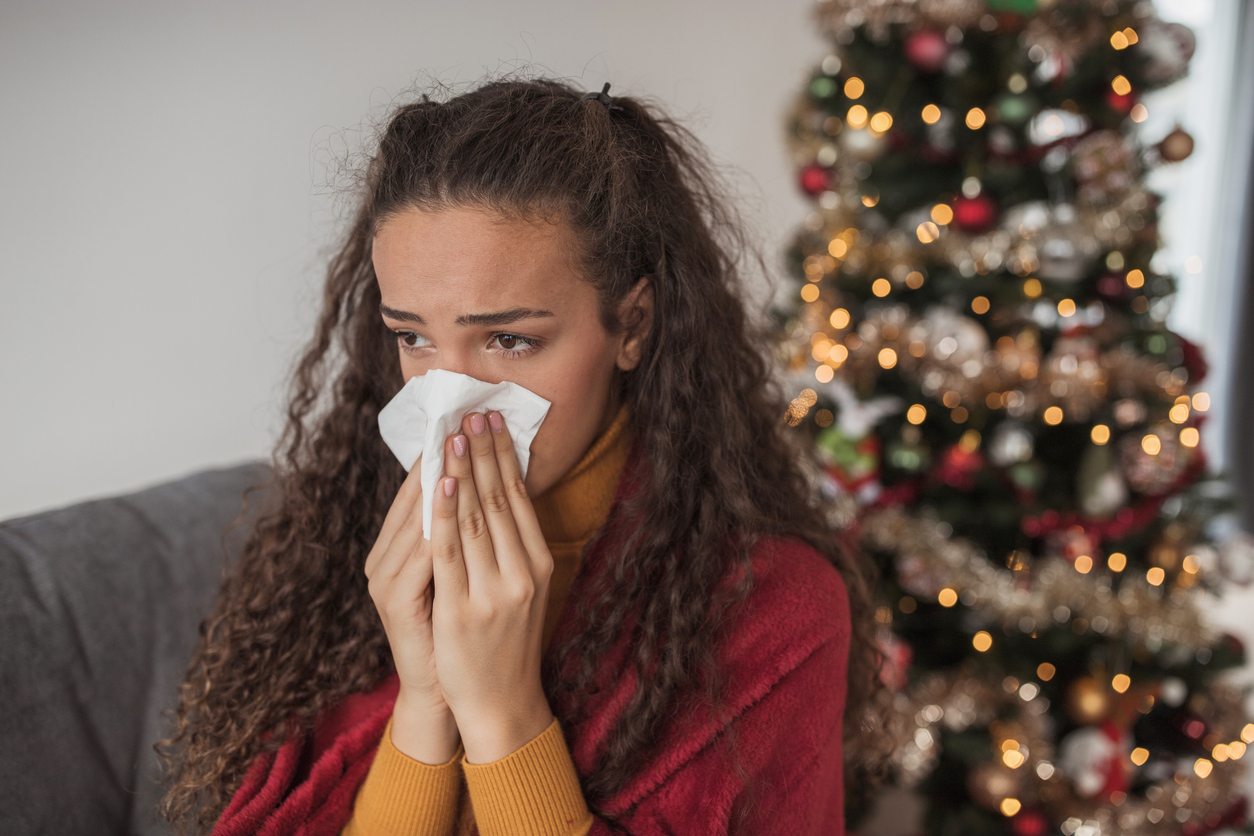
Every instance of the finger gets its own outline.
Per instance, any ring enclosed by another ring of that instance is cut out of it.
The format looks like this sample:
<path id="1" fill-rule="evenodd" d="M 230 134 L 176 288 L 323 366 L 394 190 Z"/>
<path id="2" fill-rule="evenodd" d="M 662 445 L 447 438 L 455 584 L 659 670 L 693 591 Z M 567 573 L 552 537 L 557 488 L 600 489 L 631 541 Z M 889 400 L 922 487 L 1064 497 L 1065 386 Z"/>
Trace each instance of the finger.
<path id="1" fill-rule="evenodd" d="M 459 433 L 450 440 L 451 455 L 446 456 L 446 473 L 458 480 L 457 513 L 461 545 L 469 589 L 474 590 L 478 581 L 487 580 L 498 573 L 497 560 L 494 553 L 495 543 L 486 521 L 485 510 L 481 505 L 476 478 L 472 468 L 472 445 L 467 433 Z M 457 455 L 458 443 L 464 455 Z M 462 425 L 469 427 L 468 422 L 464 420 Z"/>
<path id="2" fill-rule="evenodd" d="M 392 581 L 389 596 L 400 608 L 398 616 L 408 618 L 412 618 L 416 611 L 418 602 L 433 578 L 433 562 L 431 558 L 431 550 L 427 541 L 423 539 L 404 562 Z"/>
<path id="3" fill-rule="evenodd" d="M 414 508 L 422 509 L 421 462 L 421 454 L 406 476 L 390 507 L 375 543 L 365 563 L 365 573 L 368 579 L 382 560 L 396 534 L 408 516 L 412 514 Z M 418 522 L 421 524 L 421 513 Z"/>
<path id="4" fill-rule="evenodd" d="M 486 520 L 491 542 L 494 548 L 493 556 L 497 571 L 532 577 L 532 573 L 527 565 L 527 551 L 519 535 L 510 501 L 507 495 L 498 463 L 493 434 L 489 431 L 486 416 L 476 412 L 463 421 L 463 428 L 469 428 L 470 458 L 474 476 L 475 491 Z"/>
<path id="5" fill-rule="evenodd" d="M 529 555 L 542 554 L 547 545 L 522 475 L 514 445 L 501 413 L 493 411 L 488 416 L 497 464 L 504 492 L 509 501 L 516 530 Z"/>
<path id="6" fill-rule="evenodd" d="M 382 555 L 369 578 L 371 583 L 389 584 L 404 565 L 406 561 L 424 541 L 423 523 L 423 496 L 420 486 L 414 501 L 407 514 L 400 519 L 400 523 L 390 542 L 385 548 Z"/>
<path id="7" fill-rule="evenodd" d="M 433 504 L 433 516 L 430 548 L 433 562 L 433 575 L 438 600 L 464 601 L 468 596 L 468 579 L 462 551 L 458 526 L 458 495 L 461 486 L 455 477 L 447 476 L 437 481 L 437 489 Z M 451 487 L 452 497 L 446 488 Z"/>

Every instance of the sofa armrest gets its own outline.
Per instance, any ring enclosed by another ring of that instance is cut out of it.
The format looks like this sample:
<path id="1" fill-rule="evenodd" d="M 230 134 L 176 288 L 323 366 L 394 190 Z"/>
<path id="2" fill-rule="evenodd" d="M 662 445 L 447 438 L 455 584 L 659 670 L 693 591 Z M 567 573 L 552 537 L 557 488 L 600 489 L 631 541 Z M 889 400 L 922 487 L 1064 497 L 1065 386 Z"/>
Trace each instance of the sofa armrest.
<path id="1" fill-rule="evenodd" d="M 199 624 L 212 608 L 226 563 L 238 554 L 268 491 L 251 492 L 243 523 L 226 532 L 242 513 L 245 489 L 266 484 L 271 472 L 265 463 L 251 462 L 235 467 L 205 471 L 135 493 L 97 500 L 0 523 L 0 832 L 20 834 L 150 834 L 170 832 L 156 813 L 160 767 L 152 745 L 168 733 L 169 716 L 197 638 Z"/>

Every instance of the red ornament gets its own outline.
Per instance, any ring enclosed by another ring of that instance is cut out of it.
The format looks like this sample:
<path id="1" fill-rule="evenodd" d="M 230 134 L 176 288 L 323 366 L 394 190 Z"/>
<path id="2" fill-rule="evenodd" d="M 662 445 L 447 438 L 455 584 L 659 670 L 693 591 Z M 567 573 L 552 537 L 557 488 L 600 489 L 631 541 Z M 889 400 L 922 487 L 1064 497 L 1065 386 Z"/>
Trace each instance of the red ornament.
<path id="1" fill-rule="evenodd" d="M 881 655 L 881 664 L 879 672 L 881 681 L 889 690 L 900 691 L 906 687 L 912 662 L 913 652 L 912 646 L 898 637 L 890 631 L 882 631 L 877 636 L 876 642 Z"/>
<path id="2" fill-rule="evenodd" d="M 904 41 L 904 55 L 919 70 L 929 73 L 936 73 L 942 68 L 949 54 L 950 48 L 944 36 L 937 31 L 925 29 L 909 34 Z"/>
<path id="3" fill-rule="evenodd" d="M 987 194 L 982 193 L 972 198 L 961 196 L 957 197 L 950 203 L 954 213 L 953 224 L 962 230 L 973 233 L 979 233 L 991 227 L 997 217 L 997 205 Z"/>
<path id="4" fill-rule="evenodd" d="M 1124 114 L 1129 113 L 1137 101 L 1134 91 L 1124 94 L 1118 94 L 1112 89 L 1108 89 L 1106 95 L 1106 101 L 1109 107 L 1119 113 Z"/>
<path id="5" fill-rule="evenodd" d="M 800 173 L 800 185 L 803 191 L 812 196 L 816 196 L 829 189 L 830 183 L 830 170 L 816 164 L 812 164 L 803 168 Z"/>
<path id="6" fill-rule="evenodd" d="M 934 472 L 937 478 L 946 485 L 960 490 L 969 491 L 975 488 L 975 474 L 985 466 L 985 458 L 979 450 L 967 452 L 958 442 L 944 451 Z"/>
<path id="7" fill-rule="evenodd" d="M 1107 273 L 1099 278 L 1096 289 L 1101 296 L 1113 301 L 1123 301 L 1129 299 L 1138 292 L 1127 285 L 1125 274 Z"/>
<path id="8" fill-rule="evenodd" d="M 1034 808 L 1025 808 L 1012 818 L 1011 827 L 1014 836 L 1044 836 L 1050 830 L 1049 821 L 1043 812 Z"/>
<path id="9" fill-rule="evenodd" d="M 1187 372 L 1189 384 L 1194 385 L 1203 380 L 1208 371 L 1208 366 L 1201 349 L 1198 345 L 1177 334 L 1176 338 L 1183 355 L 1182 361 Z"/>

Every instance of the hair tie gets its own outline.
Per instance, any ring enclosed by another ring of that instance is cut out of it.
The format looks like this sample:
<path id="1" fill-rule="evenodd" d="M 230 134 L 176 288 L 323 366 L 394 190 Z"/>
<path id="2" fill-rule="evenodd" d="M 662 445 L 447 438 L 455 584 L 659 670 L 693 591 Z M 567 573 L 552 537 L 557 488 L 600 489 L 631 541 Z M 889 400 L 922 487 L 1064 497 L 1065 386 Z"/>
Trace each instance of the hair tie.
<path id="1" fill-rule="evenodd" d="M 590 92 L 583 95 L 580 100 L 594 99 L 594 98 L 606 106 L 607 110 L 623 110 L 623 107 L 614 104 L 614 98 L 607 93 L 610 88 L 610 83 L 606 82 L 603 88 L 599 93 L 595 92 Z"/>

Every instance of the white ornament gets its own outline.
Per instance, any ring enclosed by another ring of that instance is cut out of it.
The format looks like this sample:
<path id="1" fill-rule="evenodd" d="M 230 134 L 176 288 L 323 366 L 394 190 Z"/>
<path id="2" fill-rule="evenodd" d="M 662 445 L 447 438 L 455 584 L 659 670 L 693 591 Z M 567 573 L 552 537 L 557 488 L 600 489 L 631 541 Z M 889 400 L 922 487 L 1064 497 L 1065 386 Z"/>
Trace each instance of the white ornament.
<path id="1" fill-rule="evenodd" d="M 1106 767 L 1112 762 L 1126 757 L 1131 753 L 1130 737 L 1122 733 L 1119 741 L 1113 740 L 1102 730 L 1096 727 L 1082 727 L 1065 736 L 1060 743 L 1058 765 L 1062 771 L 1072 782 L 1078 795 L 1089 798 L 1098 794 L 1106 782 Z"/>

